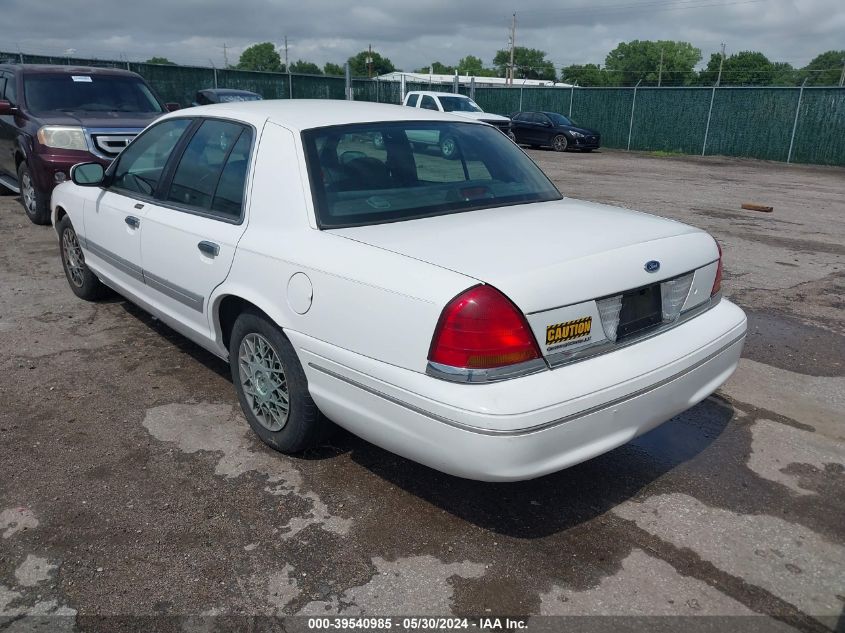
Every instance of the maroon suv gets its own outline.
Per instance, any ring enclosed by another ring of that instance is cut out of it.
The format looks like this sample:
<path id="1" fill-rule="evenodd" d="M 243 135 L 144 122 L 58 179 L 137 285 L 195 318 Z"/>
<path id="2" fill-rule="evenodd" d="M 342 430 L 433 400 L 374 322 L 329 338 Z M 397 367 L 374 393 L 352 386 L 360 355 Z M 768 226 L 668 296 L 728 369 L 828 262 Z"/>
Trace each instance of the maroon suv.
<path id="1" fill-rule="evenodd" d="M 0 64 L 0 191 L 4 187 L 20 194 L 27 215 L 34 224 L 50 224 L 49 202 L 53 187 L 67 179 L 70 166 L 82 162 L 97 161 L 105 166 L 145 127 L 168 109 L 139 75 L 125 70 L 57 66 Z"/>

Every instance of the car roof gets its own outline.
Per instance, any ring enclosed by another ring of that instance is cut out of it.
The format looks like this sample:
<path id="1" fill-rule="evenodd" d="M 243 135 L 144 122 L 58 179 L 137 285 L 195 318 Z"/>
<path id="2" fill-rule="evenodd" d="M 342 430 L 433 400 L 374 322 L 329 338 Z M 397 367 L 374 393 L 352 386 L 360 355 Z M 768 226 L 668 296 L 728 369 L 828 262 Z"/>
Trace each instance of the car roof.
<path id="1" fill-rule="evenodd" d="M 446 121 L 473 124 L 485 124 L 459 116 L 431 110 L 410 109 L 396 105 L 339 100 L 280 99 L 245 102 L 235 102 L 207 105 L 187 110 L 181 110 L 167 114 L 159 120 L 188 116 L 221 117 L 239 120 L 258 127 L 268 120 L 295 131 L 338 125 L 390 121 Z"/>
<path id="2" fill-rule="evenodd" d="M 424 91 L 410 91 L 406 94 L 416 94 L 433 96 L 442 97 L 458 97 L 465 98 L 469 99 L 470 98 L 466 95 L 450 92 Z"/>
<path id="3" fill-rule="evenodd" d="M 101 76 L 113 76 L 140 77 L 136 73 L 123 69 L 60 65 L 34 64 L 5 64 L 0 67 L 7 70 L 21 71 L 25 74 L 77 74 Z"/>

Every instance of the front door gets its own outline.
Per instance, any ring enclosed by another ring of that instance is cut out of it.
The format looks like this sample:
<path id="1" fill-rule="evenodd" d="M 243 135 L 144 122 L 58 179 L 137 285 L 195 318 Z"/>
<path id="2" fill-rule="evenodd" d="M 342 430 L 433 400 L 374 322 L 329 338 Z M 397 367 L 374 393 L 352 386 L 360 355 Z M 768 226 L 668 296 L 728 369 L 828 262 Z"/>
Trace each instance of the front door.
<path id="1" fill-rule="evenodd" d="M 159 201 L 149 206 L 141 240 L 142 264 L 150 298 L 166 313 L 204 338 L 209 338 L 208 299 L 215 287 L 224 281 L 231 266 L 237 244 L 246 226 L 244 208 L 245 183 L 253 144 L 253 129 L 240 123 L 206 118 L 186 146 L 176 166 L 170 183 L 165 185 Z"/>
<path id="2" fill-rule="evenodd" d="M 86 201 L 84 211 L 84 233 L 82 244 L 91 267 L 121 286 L 138 293 L 144 282 L 141 260 L 141 237 L 150 205 L 171 152 L 190 124 L 188 119 L 172 119 L 153 126 L 132 143 L 120 156 L 109 181 L 108 188 L 101 191 L 94 201 Z"/>

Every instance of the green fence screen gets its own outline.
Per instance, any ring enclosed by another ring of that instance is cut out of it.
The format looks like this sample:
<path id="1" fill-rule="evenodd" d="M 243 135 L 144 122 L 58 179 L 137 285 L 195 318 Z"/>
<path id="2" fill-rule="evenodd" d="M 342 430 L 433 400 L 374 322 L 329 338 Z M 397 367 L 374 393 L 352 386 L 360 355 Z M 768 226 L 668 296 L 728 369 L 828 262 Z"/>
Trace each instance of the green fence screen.
<path id="1" fill-rule="evenodd" d="M 485 111 L 506 115 L 523 110 L 555 111 L 572 117 L 578 124 L 601 131 L 604 147 L 692 154 L 739 156 L 770 160 L 845 166 L 845 88 L 692 87 L 636 88 L 475 87 L 463 84 L 458 88 L 462 94 L 471 94 Z M 199 89 L 215 87 L 246 89 L 260 94 L 267 99 L 345 99 L 347 86 L 343 77 L 282 74 L 220 69 L 0 52 L 0 58 L 19 62 L 124 68 L 142 75 L 165 101 L 189 105 Z M 351 81 L 354 100 L 398 104 L 403 100 L 401 82 L 356 78 Z M 404 91 L 419 90 L 453 91 L 453 84 L 406 82 Z"/>

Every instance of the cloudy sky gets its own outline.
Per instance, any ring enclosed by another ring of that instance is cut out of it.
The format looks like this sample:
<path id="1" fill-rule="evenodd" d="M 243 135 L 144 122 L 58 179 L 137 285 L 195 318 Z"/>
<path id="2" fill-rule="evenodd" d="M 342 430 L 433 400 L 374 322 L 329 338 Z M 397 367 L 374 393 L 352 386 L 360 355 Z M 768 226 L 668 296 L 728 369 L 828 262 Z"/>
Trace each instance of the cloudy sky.
<path id="1" fill-rule="evenodd" d="M 60 54 L 71 48 L 78 57 L 116 58 L 142 61 L 155 55 L 186 64 L 223 66 L 225 43 L 232 64 L 243 49 L 254 42 L 271 41 L 281 46 L 287 34 L 291 59 L 340 62 L 370 44 L 404 70 L 412 70 L 437 60 L 450 65 L 466 54 L 478 55 L 489 66 L 496 51 L 507 46 L 511 13 L 517 12 L 517 44 L 544 49 L 558 68 L 573 63 L 603 63 L 606 53 L 619 42 L 635 39 L 673 39 L 689 41 L 701 49 L 705 60 L 725 42 L 729 53 L 744 50 L 761 50 L 772 59 L 802 66 L 818 53 L 830 49 L 845 49 L 845 2 L 841 0 L 569 0 L 560 3 L 547 0 L 413 0 L 359 0 L 342 2 L 325 0 L 0 0 L 0 14 L 5 27 L 0 32 L 0 50 Z"/>

